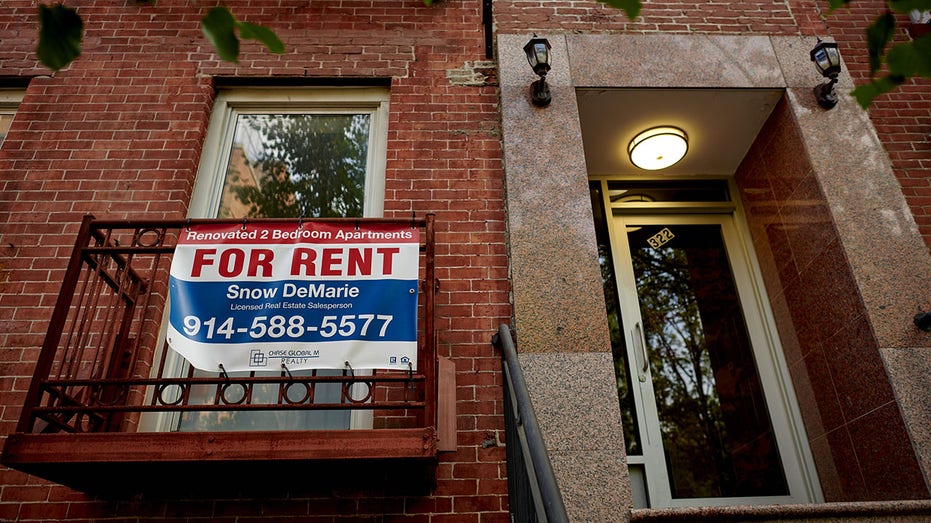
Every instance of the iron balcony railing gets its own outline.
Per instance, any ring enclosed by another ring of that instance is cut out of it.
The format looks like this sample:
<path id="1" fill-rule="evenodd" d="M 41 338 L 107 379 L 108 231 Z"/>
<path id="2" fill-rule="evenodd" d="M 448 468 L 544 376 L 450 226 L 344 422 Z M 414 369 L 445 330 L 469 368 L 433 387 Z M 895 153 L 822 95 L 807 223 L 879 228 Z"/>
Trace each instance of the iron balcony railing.
<path id="1" fill-rule="evenodd" d="M 510 329 L 507 325 L 502 325 L 492 339 L 492 344 L 501 351 L 504 376 L 505 420 L 508 485 L 511 520 L 517 522 L 538 522 L 561 523 L 569 522 L 562 498 L 542 437 L 519 363 L 515 346 Z"/>
<path id="2" fill-rule="evenodd" d="M 434 330 L 435 277 L 433 218 L 344 220 L 356 224 L 372 221 L 408 224 L 421 229 L 417 371 L 358 371 L 349 367 L 335 372 L 290 372 L 286 367 L 275 373 L 208 374 L 195 370 L 166 347 L 162 326 L 167 300 L 169 266 L 181 230 L 193 223 L 222 223 L 230 220 L 116 221 L 86 217 L 81 225 L 15 433 L 9 437 L 3 453 L 4 464 L 36 473 L 43 463 L 116 461 L 127 462 L 244 459 L 299 459 L 432 457 L 436 455 L 437 397 L 437 364 Z M 368 425 L 361 430 L 324 430 L 317 439 L 305 431 L 289 435 L 286 427 L 277 432 L 278 441 L 292 442 L 273 451 L 265 449 L 269 436 L 243 432 L 226 437 L 222 446 L 191 452 L 191 448 L 210 447 L 215 439 L 203 439 L 211 425 L 179 430 L 179 419 L 207 418 L 214 421 L 253 412 L 285 414 L 336 410 L 367 413 Z M 141 449 L 134 454 L 125 450 L 116 458 L 113 447 L 126 444 Z M 253 220 L 257 222 L 283 222 L 289 220 Z M 159 445 L 157 453 L 147 444 Z"/>

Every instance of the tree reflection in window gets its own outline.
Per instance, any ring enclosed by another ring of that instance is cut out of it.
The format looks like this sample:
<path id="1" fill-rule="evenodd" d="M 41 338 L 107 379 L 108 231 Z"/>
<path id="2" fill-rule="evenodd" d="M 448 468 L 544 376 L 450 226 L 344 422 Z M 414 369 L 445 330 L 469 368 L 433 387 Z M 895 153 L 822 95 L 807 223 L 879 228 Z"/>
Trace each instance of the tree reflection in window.
<path id="1" fill-rule="evenodd" d="M 238 117 L 219 213 L 220 218 L 261 217 L 346 217 L 363 216 L 370 119 L 368 114 L 246 114 Z"/>
<path id="2" fill-rule="evenodd" d="M 673 498 L 787 495 L 787 487 L 733 277 L 719 226 L 711 225 L 669 226 L 675 238 L 660 247 L 651 246 L 648 240 L 667 226 L 629 227 L 630 246 L 660 425 Z"/>

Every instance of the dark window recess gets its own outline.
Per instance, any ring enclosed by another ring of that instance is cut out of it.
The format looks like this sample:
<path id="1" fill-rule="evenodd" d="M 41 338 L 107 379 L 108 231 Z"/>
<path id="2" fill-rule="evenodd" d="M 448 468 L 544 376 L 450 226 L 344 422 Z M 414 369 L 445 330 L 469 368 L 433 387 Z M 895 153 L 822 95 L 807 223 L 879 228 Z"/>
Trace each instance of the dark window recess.
<path id="1" fill-rule="evenodd" d="M 676 180 L 667 182 L 653 181 L 608 181 L 608 191 L 611 203 L 690 203 L 713 202 L 718 203 L 731 201 L 726 180 L 703 181 Z"/>

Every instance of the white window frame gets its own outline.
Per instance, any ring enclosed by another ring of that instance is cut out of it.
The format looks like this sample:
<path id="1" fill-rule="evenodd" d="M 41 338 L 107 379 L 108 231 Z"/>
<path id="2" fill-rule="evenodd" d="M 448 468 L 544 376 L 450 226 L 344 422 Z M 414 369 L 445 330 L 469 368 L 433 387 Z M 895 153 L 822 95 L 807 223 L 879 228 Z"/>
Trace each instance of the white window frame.
<path id="1" fill-rule="evenodd" d="M 365 87 L 341 87 L 337 88 L 240 88 L 221 91 L 216 98 L 188 211 L 188 218 L 211 218 L 216 216 L 222 194 L 236 121 L 240 114 L 259 113 L 287 114 L 292 113 L 343 114 L 348 112 L 371 115 L 363 217 L 382 217 L 384 208 L 388 108 L 389 92 L 387 88 Z"/>
<path id="2" fill-rule="evenodd" d="M 213 218 L 217 216 L 222 196 L 238 116 L 242 114 L 368 114 L 370 118 L 369 141 L 367 152 L 363 217 L 383 217 L 384 206 L 389 92 L 388 88 L 368 87 L 255 88 L 249 87 L 224 90 L 218 93 L 211 116 L 188 211 L 188 218 Z M 179 413 L 156 413 L 142 418 L 139 431 L 152 432 L 165 432 L 175 430 L 179 417 Z M 350 429 L 372 428 L 373 423 L 373 411 L 366 409 L 353 409 L 350 415 Z M 169 355 L 166 371 L 167 375 L 177 375 L 186 364 L 182 357 Z M 350 393 L 355 396 L 364 394 L 364 384 L 354 385 Z M 158 347 L 165 351 L 165 328 L 160 331 Z M 167 324 L 167 305 L 162 324 Z"/>
<path id="3" fill-rule="evenodd" d="M 6 115 L 15 116 L 17 109 L 21 102 L 24 95 L 24 90 L 20 89 L 0 89 L 0 115 Z M 0 146 L 2 146 L 3 140 L 0 140 Z"/>

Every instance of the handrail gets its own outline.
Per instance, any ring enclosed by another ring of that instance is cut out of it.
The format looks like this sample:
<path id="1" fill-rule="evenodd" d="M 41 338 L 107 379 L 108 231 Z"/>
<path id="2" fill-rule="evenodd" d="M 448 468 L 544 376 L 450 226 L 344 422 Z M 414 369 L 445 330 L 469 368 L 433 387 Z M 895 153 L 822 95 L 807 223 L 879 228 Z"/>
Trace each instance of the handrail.
<path id="1" fill-rule="evenodd" d="M 497 333 L 492 338 L 492 344 L 501 351 L 505 383 L 506 420 L 509 494 L 510 511 L 514 521 L 537 521 L 555 523 L 568 522 L 565 506 L 548 456 L 518 359 L 510 328 L 506 325 L 501 325 Z"/>

